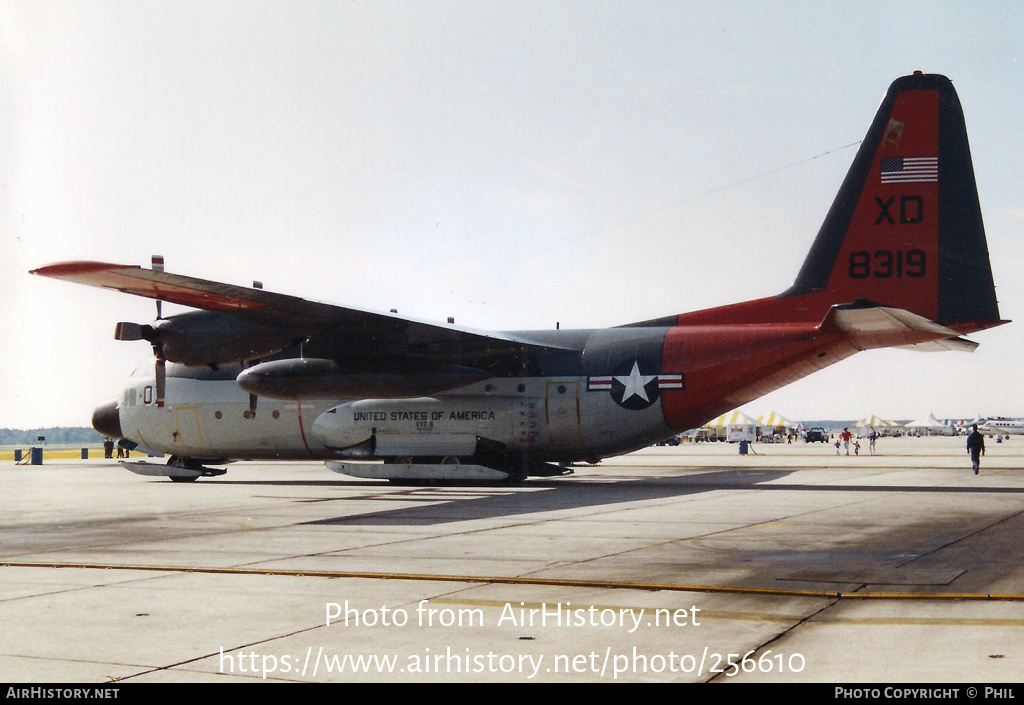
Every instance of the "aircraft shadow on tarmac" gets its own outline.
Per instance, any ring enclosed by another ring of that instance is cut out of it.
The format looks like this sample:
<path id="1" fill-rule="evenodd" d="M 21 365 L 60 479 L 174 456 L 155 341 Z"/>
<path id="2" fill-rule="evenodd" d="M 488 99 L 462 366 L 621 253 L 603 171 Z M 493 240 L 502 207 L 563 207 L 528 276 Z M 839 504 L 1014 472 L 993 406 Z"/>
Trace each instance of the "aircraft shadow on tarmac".
<path id="1" fill-rule="evenodd" d="M 405 506 L 390 510 L 357 513 L 305 522 L 309 525 L 428 525 L 602 506 L 663 499 L 714 491 L 776 491 L 920 493 L 981 493 L 1024 494 L 1024 488 L 951 486 L 875 485 L 838 485 L 773 483 L 791 474 L 793 470 L 772 470 L 763 469 L 701 472 L 665 478 L 608 480 L 575 482 L 569 479 L 531 481 L 518 488 L 509 488 L 496 485 L 403 488 L 384 496 L 378 494 L 344 498 L 345 502 L 373 501 L 378 507 L 381 501 L 424 502 L 416 506 Z M 375 483 L 337 483 L 349 487 L 355 484 L 380 486 Z"/>
<path id="2" fill-rule="evenodd" d="M 511 488 L 493 485 L 450 487 L 416 487 L 397 494 L 396 499 L 415 500 L 420 495 L 431 504 L 317 520 L 306 523 L 317 525 L 427 525 L 582 508 L 605 506 L 676 497 L 719 489 L 753 488 L 759 484 L 785 476 L 789 471 L 752 470 L 721 472 L 666 478 L 579 482 L 568 479 L 530 481 L 519 488 Z M 457 491 L 446 503 L 443 494 Z"/>

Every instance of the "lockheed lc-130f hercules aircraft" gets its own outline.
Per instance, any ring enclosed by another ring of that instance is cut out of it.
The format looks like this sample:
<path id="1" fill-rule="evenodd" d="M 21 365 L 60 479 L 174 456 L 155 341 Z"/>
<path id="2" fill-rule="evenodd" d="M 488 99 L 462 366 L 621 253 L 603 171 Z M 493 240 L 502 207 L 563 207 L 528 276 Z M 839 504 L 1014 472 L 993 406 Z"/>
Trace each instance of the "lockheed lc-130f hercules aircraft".
<path id="1" fill-rule="evenodd" d="M 115 338 L 150 342 L 156 362 L 143 366 L 116 400 L 97 408 L 92 424 L 102 433 L 171 456 L 167 464 L 126 463 L 132 471 L 184 481 L 226 472 L 209 466 L 245 459 L 323 459 L 331 470 L 358 477 L 410 481 L 523 480 L 526 476 L 563 474 L 565 464 L 623 454 L 661 441 L 863 350 L 884 347 L 973 350 L 977 345 L 962 336 L 1007 322 L 1000 319 L 964 120 L 956 92 L 947 77 L 917 73 L 897 79 L 888 90 L 792 287 L 776 296 L 601 330 L 556 330 L 489 333 L 308 301 L 295 297 L 173 274 L 155 262 L 152 269 L 95 262 L 71 262 L 42 267 L 32 273 L 201 309 L 163 318 L 148 324 L 118 323 Z"/>

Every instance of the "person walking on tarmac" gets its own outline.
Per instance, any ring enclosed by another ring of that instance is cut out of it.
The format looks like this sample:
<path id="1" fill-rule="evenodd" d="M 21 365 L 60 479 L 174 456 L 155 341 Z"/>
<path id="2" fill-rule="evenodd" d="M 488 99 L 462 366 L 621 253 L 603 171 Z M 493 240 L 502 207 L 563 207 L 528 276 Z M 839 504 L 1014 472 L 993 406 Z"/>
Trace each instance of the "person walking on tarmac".
<path id="1" fill-rule="evenodd" d="M 842 442 L 845 449 L 845 454 L 849 456 L 849 447 L 852 436 L 852 433 L 847 429 L 849 428 L 844 428 L 841 437 Z"/>
<path id="2" fill-rule="evenodd" d="M 979 432 L 977 424 L 974 424 L 972 433 L 968 436 L 966 445 L 967 451 L 971 457 L 973 469 L 975 475 L 979 475 L 980 460 L 980 456 L 985 454 L 985 446 L 983 434 Z"/>

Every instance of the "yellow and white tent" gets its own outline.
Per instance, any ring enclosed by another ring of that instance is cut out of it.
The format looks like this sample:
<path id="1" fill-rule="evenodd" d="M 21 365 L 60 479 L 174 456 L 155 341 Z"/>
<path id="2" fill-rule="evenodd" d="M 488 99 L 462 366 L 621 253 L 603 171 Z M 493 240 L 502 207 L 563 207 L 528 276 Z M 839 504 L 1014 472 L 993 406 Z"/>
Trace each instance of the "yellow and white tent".
<path id="1" fill-rule="evenodd" d="M 738 425 L 756 425 L 759 423 L 738 410 L 734 410 L 720 416 L 704 425 L 703 428 L 723 429 L 729 426 Z"/>
<path id="2" fill-rule="evenodd" d="M 886 430 L 891 430 L 902 427 L 894 422 L 886 420 L 874 415 L 871 415 L 860 420 L 852 426 L 862 432 L 868 432 L 871 428 L 875 428 L 879 432 Z"/>
<path id="3" fill-rule="evenodd" d="M 772 411 L 767 414 L 760 416 L 757 420 L 760 426 L 764 427 L 773 428 L 785 427 L 786 428 L 796 428 L 797 424 L 792 423 L 787 419 L 776 412 Z"/>
<path id="4" fill-rule="evenodd" d="M 711 438 L 726 439 L 732 439 L 749 435 L 751 441 L 757 433 L 758 422 L 738 410 L 734 410 L 718 417 L 701 427 Z"/>

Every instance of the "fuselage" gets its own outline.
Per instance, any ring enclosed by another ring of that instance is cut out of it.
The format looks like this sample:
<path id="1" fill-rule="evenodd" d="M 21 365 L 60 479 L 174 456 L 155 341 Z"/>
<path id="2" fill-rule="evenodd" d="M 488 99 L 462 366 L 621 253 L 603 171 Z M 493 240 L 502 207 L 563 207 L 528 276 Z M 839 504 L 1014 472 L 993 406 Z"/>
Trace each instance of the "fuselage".
<path id="1" fill-rule="evenodd" d="M 1024 434 L 1024 421 L 1018 420 L 989 420 L 978 428 L 984 432 L 991 434 L 1012 434 L 1016 435 L 1020 434 Z"/>
<path id="2" fill-rule="evenodd" d="M 592 461 L 642 448 L 698 425 L 720 413 L 843 358 L 856 350 L 816 326 L 797 324 L 790 326 L 646 326 L 593 330 L 516 333 L 563 346 L 562 350 L 521 361 L 521 375 L 510 372 L 427 396 L 347 399 L 278 399 L 251 396 L 235 381 L 245 368 L 238 364 L 211 368 L 168 364 L 164 404 L 157 403 L 153 365 L 141 364 L 116 403 L 121 435 L 153 451 L 201 460 L 455 457 L 470 458 L 483 452 L 528 457 L 534 461 Z"/>

